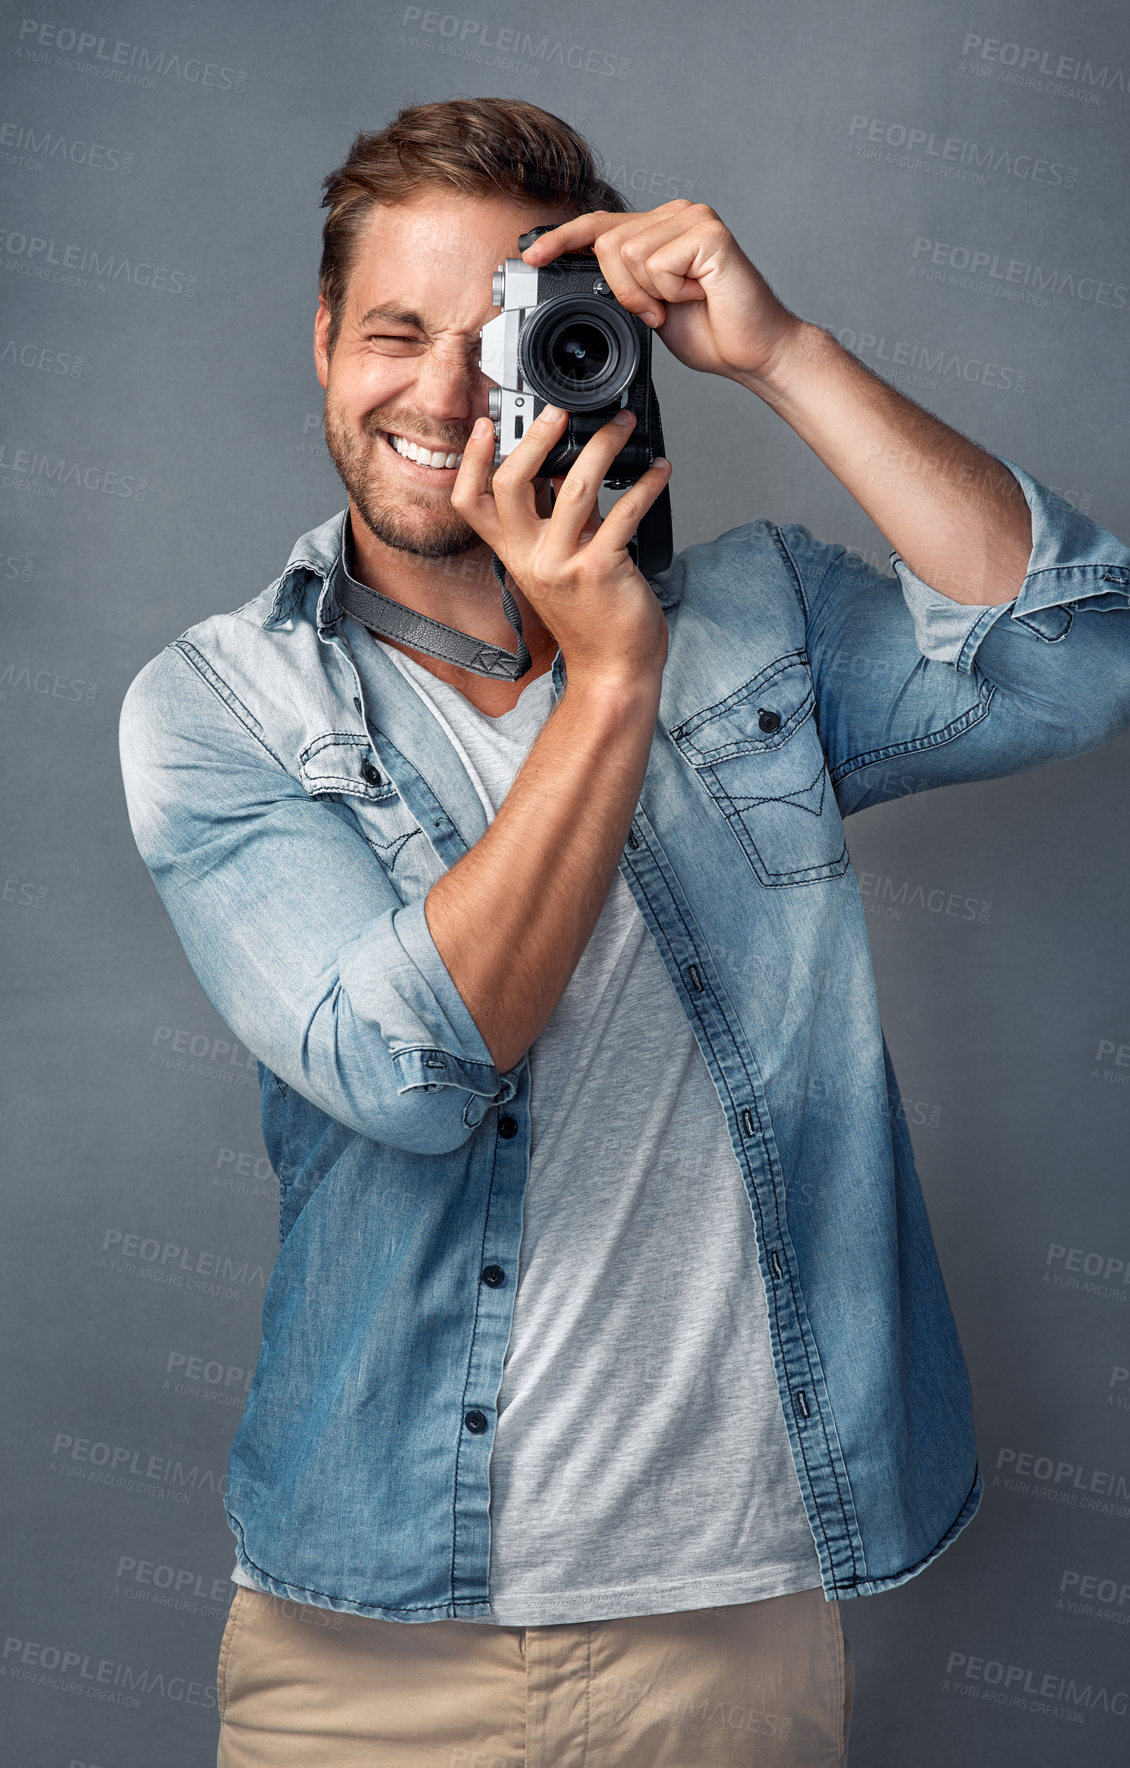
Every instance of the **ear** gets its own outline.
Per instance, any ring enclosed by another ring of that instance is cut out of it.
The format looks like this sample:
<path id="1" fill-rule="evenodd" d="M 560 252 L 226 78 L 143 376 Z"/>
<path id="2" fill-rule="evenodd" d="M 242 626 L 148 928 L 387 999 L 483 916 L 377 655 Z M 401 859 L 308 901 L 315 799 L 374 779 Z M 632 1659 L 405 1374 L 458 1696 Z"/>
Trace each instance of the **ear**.
<path id="1" fill-rule="evenodd" d="M 328 340 L 330 328 L 330 310 L 324 299 L 320 295 L 314 325 L 314 350 L 317 375 L 323 390 L 327 388 L 329 376 L 329 359 Z"/>

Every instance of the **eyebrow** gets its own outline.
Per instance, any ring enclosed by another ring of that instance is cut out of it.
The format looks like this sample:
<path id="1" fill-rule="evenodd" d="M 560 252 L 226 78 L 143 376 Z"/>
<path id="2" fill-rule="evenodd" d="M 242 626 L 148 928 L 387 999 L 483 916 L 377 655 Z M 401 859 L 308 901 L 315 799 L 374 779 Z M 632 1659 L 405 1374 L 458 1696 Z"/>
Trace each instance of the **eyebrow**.
<path id="1" fill-rule="evenodd" d="M 397 303 L 388 303 L 371 307 L 360 320 L 360 326 L 366 327 L 378 321 L 410 325 L 422 330 L 427 329 L 422 317 L 409 309 Z"/>
<path id="2" fill-rule="evenodd" d="M 373 306 L 363 315 L 359 323 L 360 329 L 365 329 L 374 324 L 380 322 L 406 325 L 426 332 L 428 327 L 423 317 L 400 303 L 392 302 Z M 468 333 L 468 337 L 481 335 Z"/>

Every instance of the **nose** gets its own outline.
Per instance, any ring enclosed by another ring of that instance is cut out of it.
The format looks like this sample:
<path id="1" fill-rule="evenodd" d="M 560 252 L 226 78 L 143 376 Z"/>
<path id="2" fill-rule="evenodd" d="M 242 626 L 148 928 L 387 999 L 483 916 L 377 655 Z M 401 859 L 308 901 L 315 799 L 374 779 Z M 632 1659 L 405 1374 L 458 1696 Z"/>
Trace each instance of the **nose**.
<path id="1" fill-rule="evenodd" d="M 421 358 L 413 390 L 413 400 L 422 414 L 426 414 L 435 424 L 466 424 L 468 434 L 476 418 L 487 413 L 489 382 L 478 366 L 479 342 L 472 339 L 464 350 L 429 351 Z"/>

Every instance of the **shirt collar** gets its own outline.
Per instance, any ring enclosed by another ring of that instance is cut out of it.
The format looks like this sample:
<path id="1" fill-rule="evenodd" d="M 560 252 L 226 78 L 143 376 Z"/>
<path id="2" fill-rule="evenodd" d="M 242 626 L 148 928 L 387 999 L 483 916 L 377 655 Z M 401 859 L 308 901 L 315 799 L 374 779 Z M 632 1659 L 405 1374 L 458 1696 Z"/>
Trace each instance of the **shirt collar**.
<path id="1" fill-rule="evenodd" d="M 277 581 L 270 611 L 263 623 L 266 629 L 286 625 L 307 595 L 311 578 L 320 581 L 322 586 L 313 615 L 319 634 L 333 626 L 342 613 L 333 592 L 338 572 L 344 569 L 343 544 L 348 508 L 338 513 L 300 538 L 293 548 L 283 573 Z"/>

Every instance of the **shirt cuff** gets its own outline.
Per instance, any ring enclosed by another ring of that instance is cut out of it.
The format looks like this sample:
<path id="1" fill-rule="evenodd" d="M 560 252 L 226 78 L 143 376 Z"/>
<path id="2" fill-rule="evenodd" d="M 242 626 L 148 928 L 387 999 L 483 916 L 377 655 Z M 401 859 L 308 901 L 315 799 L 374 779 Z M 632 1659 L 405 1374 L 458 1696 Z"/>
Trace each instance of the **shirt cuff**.
<path id="1" fill-rule="evenodd" d="M 914 623 L 917 646 L 924 657 L 953 664 L 961 672 L 969 674 L 979 643 L 995 621 L 1006 615 L 1049 642 L 1064 637 L 1071 623 L 1071 606 L 1085 600 L 1091 608 L 1125 608 L 1130 605 L 1130 548 L 1015 463 L 994 454 L 1010 470 L 1022 488 L 1031 513 L 1032 546 L 1026 574 L 1018 594 L 1009 602 L 971 605 L 957 602 L 922 581 L 893 549 L 889 556 Z"/>
<path id="2" fill-rule="evenodd" d="M 434 942 L 425 915 L 425 898 L 418 898 L 392 914 L 393 931 L 410 962 L 421 975 L 432 1000 L 440 1009 L 451 1047 L 443 1047 L 430 1040 L 391 1050 L 398 1077 L 397 1090 L 401 1093 L 417 1087 L 455 1086 L 480 1097 L 468 1104 L 472 1120 L 478 1122 L 491 1104 L 507 1102 L 517 1091 L 518 1066 L 501 1077 L 475 1021 L 451 977 Z"/>

